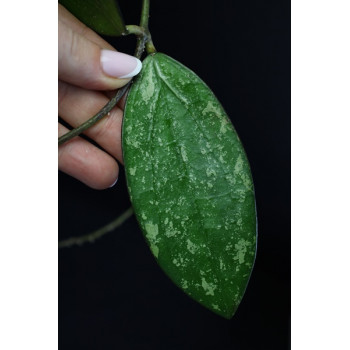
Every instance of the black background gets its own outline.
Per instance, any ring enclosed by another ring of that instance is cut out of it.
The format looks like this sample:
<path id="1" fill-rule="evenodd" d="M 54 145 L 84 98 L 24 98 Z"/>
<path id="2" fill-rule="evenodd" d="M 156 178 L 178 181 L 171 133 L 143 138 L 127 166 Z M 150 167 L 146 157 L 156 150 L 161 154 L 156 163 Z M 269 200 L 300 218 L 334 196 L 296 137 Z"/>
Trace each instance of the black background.
<path id="1" fill-rule="evenodd" d="M 290 1 L 160 1 L 152 0 L 150 26 L 155 46 L 158 51 L 168 54 L 196 72 L 212 89 L 228 113 L 243 143 L 250 161 L 255 185 L 259 227 L 258 250 L 255 267 L 244 298 L 233 318 L 229 321 L 217 316 L 190 299 L 167 278 L 157 265 L 146 244 L 134 218 L 129 219 L 123 226 L 93 244 L 59 250 L 59 349 L 196 349 L 281 350 L 290 348 Z M 102 226 L 115 218 L 130 205 L 125 184 L 125 178 L 121 167 L 119 182 L 114 188 L 102 191 L 93 190 L 64 174 L 59 173 L 59 239 L 87 233 Z M 126 24 L 138 24 L 141 1 L 124 0 L 119 2 Z M 133 54 L 135 40 L 131 37 L 109 40 L 118 50 Z"/>

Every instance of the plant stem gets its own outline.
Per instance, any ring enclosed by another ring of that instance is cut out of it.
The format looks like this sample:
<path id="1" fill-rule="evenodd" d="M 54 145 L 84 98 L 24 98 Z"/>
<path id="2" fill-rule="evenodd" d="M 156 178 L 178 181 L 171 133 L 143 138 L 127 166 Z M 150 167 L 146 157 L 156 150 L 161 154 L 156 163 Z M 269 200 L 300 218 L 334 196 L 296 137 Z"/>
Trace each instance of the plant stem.
<path id="1" fill-rule="evenodd" d="M 130 80 L 124 87 L 120 88 L 116 94 L 98 113 L 82 124 L 78 127 L 73 129 L 60 137 L 59 137 L 58 141 L 58 145 L 60 145 L 79 135 L 86 130 L 95 124 L 105 116 L 113 109 L 123 96 L 131 84 Z"/>
<path id="2" fill-rule="evenodd" d="M 149 12 L 150 4 L 150 0 L 143 0 L 142 7 L 140 22 L 140 26 L 144 28 L 147 32 L 148 30 Z"/>
<path id="3" fill-rule="evenodd" d="M 150 0 L 143 0 L 142 10 L 141 15 L 140 23 L 140 27 L 144 28 L 145 31 L 148 38 L 147 42 L 146 43 L 146 50 L 148 54 L 151 54 L 156 52 L 156 50 L 152 40 L 148 25 L 149 19 Z"/>
<path id="4" fill-rule="evenodd" d="M 145 43 L 146 50 L 148 54 L 151 54 L 156 52 L 149 30 L 147 28 L 147 32 L 143 27 L 135 25 L 127 25 L 126 27 L 127 31 L 127 35 L 132 34 L 137 35 L 139 40 L 144 39 Z M 144 45 L 142 48 L 141 55 L 142 55 L 144 49 Z M 135 56 L 137 57 L 136 53 Z"/>
<path id="5" fill-rule="evenodd" d="M 132 216 L 133 212 L 132 206 L 116 219 L 99 229 L 89 234 L 83 236 L 77 237 L 72 237 L 68 239 L 58 242 L 58 248 L 62 248 L 71 247 L 75 245 L 81 245 L 85 243 L 93 243 L 97 239 L 112 231 L 123 224 L 128 218 Z"/>
<path id="6" fill-rule="evenodd" d="M 127 34 L 125 35 L 133 34 L 138 36 L 142 36 L 146 35 L 145 29 L 140 26 L 134 25 L 126 25 Z"/>
<path id="7" fill-rule="evenodd" d="M 134 53 L 135 57 L 136 57 L 140 59 L 144 51 L 145 47 L 145 45 L 148 39 L 147 35 L 142 35 L 144 36 L 138 36 L 137 45 L 136 44 L 135 55 Z"/>

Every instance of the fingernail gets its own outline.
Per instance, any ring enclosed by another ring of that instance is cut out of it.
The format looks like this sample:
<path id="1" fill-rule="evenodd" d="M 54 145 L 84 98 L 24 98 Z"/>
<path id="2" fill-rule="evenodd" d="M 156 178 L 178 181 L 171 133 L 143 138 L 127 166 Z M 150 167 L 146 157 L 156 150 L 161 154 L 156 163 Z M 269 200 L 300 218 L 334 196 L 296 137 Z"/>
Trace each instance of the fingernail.
<path id="1" fill-rule="evenodd" d="M 118 177 L 115 181 L 109 188 L 112 188 L 114 185 L 115 187 L 115 185 L 118 181 Z"/>
<path id="2" fill-rule="evenodd" d="M 130 78 L 138 74 L 142 68 L 142 64 L 140 60 L 133 56 L 128 55 L 120 52 L 108 50 L 101 50 L 101 55 L 100 59 L 102 68 L 105 73 L 106 74 L 112 77 L 119 78 Z"/>

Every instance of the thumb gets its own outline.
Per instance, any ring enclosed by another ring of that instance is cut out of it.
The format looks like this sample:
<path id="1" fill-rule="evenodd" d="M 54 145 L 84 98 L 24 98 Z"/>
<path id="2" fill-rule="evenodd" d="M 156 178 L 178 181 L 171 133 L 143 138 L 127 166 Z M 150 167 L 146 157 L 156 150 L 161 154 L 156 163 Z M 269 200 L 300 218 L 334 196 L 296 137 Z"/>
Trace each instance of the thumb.
<path id="1" fill-rule="evenodd" d="M 142 65 L 141 61 L 132 56 L 112 50 L 101 49 L 95 42 L 93 42 L 83 35 L 84 31 L 78 32 L 71 28 L 63 21 L 58 20 L 58 78 L 63 81 L 88 89 L 97 90 L 113 90 L 125 85 L 132 77 L 138 74 L 141 69 Z"/>

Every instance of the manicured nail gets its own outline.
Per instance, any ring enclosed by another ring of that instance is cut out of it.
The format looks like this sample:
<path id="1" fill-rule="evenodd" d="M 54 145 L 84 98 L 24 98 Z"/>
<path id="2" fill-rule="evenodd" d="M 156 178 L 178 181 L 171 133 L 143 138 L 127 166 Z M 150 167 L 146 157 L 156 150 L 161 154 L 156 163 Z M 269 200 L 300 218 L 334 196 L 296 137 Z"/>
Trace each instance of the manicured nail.
<path id="1" fill-rule="evenodd" d="M 142 68 L 142 64 L 140 60 L 133 56 L 128 55 L 120 52 L 108 50 L 101 50 L 101 55 L 100 59 L 102 68 L 104 72 L 108 75 L 112 77 L 119 78 L 130 78 L 138 74 Z"/>
<path id="2" fill-rule="evenodd" d="M 115 187 L 115 185 L 118 181 L 118 177 L 115 181 L 109 188 L 112 188 L 114 185 Z"/>

